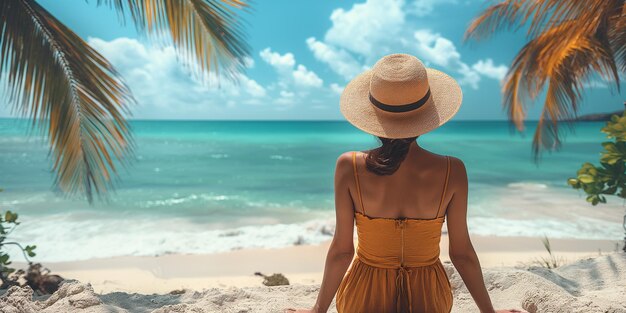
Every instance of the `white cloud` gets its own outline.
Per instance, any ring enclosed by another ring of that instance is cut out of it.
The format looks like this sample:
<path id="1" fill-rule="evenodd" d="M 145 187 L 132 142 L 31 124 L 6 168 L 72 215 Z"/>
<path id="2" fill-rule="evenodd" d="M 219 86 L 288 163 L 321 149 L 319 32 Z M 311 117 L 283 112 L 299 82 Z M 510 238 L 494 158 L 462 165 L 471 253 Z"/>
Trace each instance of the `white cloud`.
<path id="1" fill-rule="evenodd" d="M 291 53 L 280 54 L 268 48 L 260 51 L 260 58 L 276 69 L 276 75 L 268 77 L 267 83 L 261 83 L 243 74 L 237 74 L 238 82 L 208 76 L 208 84 L 195 79 L 179 62 L 174 48 L 170 46 L 163 49 L 150 47 L 135 39 L 121 38 L 110 41 L 94 38 L 88 38 L 89 43 L 112 63 L 128 84 L 138 102 L 138 106 L 132 109 L 133 117 L 137 118 L 206 119 L 233 118 L 256 119 L 261 118 L 294 117 L 290 111 L 298 107 L 298 112 L 308 117 L 322 118 L 329 112 L 320 111 L 319 103 L 335 103 L 337 95 L 328 87 L 324 86 L 323 80 L 315 73 L 302 64 L 298 64 L 295 56 Z M 255 66 L 253 59 L 249 58 L 245 62 L 247 69 Z M 328 106 L 327 110 L 333 110 L 337 106 Z"/>
<path id="2" fill-rule="evenodd" d="M 263 103 L 262 99 L 267 97 L 267 90 L 257 82 L 243 74 L 237 74 L 238 81 L 234 82 L 224 79 L 218 80 L 213 76 L 209 77 L 208 82 L 202 83 L 187 72 L 177 59 L 177 55 L 173 47 L 169 46 L 163 49 L 147 47 L 136 39 L 124 38 L 119 38 L 109 41 L 89 37 L 88 43 L 105 56 L 117 69 L 128 84 L 138 102 L 138 107 L 132 108 L 133 117 L 144 118 L 212 118 L 212 114 L 223 112 L 224 108 L 242 105 L 251 105 Z M 247 62 L 246 65 L 252 66 L 254 62 Z"/>
<path id="3" fill-rule="evenodd" d="M 429 15 L 433 12 L 436 5 L 447 4 L 454 4 L 459 3 L 455 0 L 415 0 L 408 5 L 407 11 L 413 15 L 420 17 Z"/>
<path id="4" fill-rule="evenodd" d="M 343 91 L 345 87 L 340 86 L 337 84 L 336 83 L 332 83 L 330 86 L 331 90 L 336 93 L 339 94 L 341 94 Z"/>
<path id="5" fill-rule="evenodd" d="M 334 47 L 317 40 L 313 36 L 305 40 L 309 48 L 314 54 L 315 58 L 327 64 L 332 70 L 346 79 L 350 79 L 352 78 L 363 70 L 363 68 L 357 60 L 349 53 L 343 49 Z"/>
<path id="6" fill-rule="evenodd" d="M 508 70 L 508 67 L 504 65 L 495 66 L 493 60 L 489 58 L 485 60 L 480 60 L 473 65 L 472 64 L 472 69 L 479 73 L 483 75 L 494 79 L 501 80 L 505 77 Z"/>
<path id="7" fill-rule="evenodd" d="M 299 104 L 309 105 L 313 102 L 322 99 L 326 102 L 329 96 L 335 97 L 336 95 L 329 90 L 330 87 L 325 87 L 324 82 L 315 72 L 310 70 L 304 64 L 298 64 L 293 54 L 289 52 L 283 54 L 273 51 L 269 47 L 260 51 L 261 58 L 275 69 L 278 75 L 278 80 L 270 85 L 267 89 L 274 90 L 279 94 L 273 100 L 280 110 Z M 313 90 L 316 90 L 316 96 L 311 96 Z"/>
<path id="8" fill-rule="evenodd" d="M 245 67 L 248 68 L 254 68 L 255 62 L 253 61 L 255 60 L 250 57 L 245 57 L 244 62 Z"/>
<path id="9" fill-rule="evenodd" d="M 472 89 L 479 89 L 479 83 L 481 79 L 480 75 L 475 71 L 473 71 L 467 64 L 460 62 L 458 66 L 457 72 L 462 76 L 458 80 L 459 85 L 469 85 Z"/>
<path id="10" fill-rule="evenodd" d="M 274 52 L 273 53 L 269 47 L 261 51 L 260 55 L 263 60 L 277 69 L 282 70 L 291 70 L 295 65 L 295 58 L 292 53 L 288 53 L 281 55 L 278 53 Z"/>
<path id="11" fill-rule="evenodd" d="M 418 56 L 427 61 L 429 61 L 439 66 L 445 67 L 458 66 L 461 61 L 461 56 L 452 42 L 448 39 L 443 37 L 438 33 L 434 33 L 428 29 L 423 29 L 415 32 L 414 37 L 416 41 Z"/>
<path id="12" fill-rule="evenodd" d="M 341 8 L 334 10 L 330 16 L 333 26 L 326 32 L 324 40 L 327 43 L 367 57 L 380 54 L 382 48 L 383 52 L 388 46 L 383 43 L 393 43 L 401 32 L 405 23 L 405 13 L 403 12 L 404 0 L 368 0 L 364 3 L 355 4 L 347 11 Z"/>
<path id="13" fill-rule="evenodd" d="M 280 77 L 280 84 L 282 88 L 288 88 L 292 85 L 304 87 L 320 88 L 323 84 L 323 80 L 315 73 L 307 69 L 304 65 L 300 64 L 296 65 L 296 61 L 294 55 L 291 53 L 282 54 L 273 51 L 269 47 L 262 50 L 260 53 L 261 58 L 267 63 L 276 69 Z"/>
<path id="14" fill-rule="evenodd" d="M 461 60 L 461 56 L 453 42 L 437 33 L 433 33 L 430 29 L 423 29 L 414 32 L 417 55 L 428 65 L 432 63 L 439 66 L 456 72 L 459 84 L 464 85 L 468 85 L 474 89 L 479 89 L 480 75 Z"/>
<path id="15" fill-rule="evenodd" d="M 244 76 L 241 78 L 245 77 L 244 81 L 243 79 L 244 84 L 242 86 L 251 96 L 259 98 L 263 97 L 266 95 L 266 91 L 264 87 L 263 87 L 255 81 L 248 78 Z"/>
<path id="16" fill-rule="evenodd" d="M 295 96 L 295 93 L 283 90 L 279 92 L 280 97 L 276 100 L 276 103 L 284 105 L 288 105 L 293 104 Z"/>
<path id="17" fill-rule="evenodd" d="M 297 85 L 309 87 L 313 87 L 320 88 L 323 84 L 323 80 L 318 77 L 314 72 L 307 70 L 305 66 L 299 63 L 296 70 L 292 73 L 294 80 Z"/>
<path id="18" fill-rule="evenodd" d="M 463 59 L 455 44 L 449 39 L 426 28 L 420 28 L 416 21 L 418 17 L 427 15 L 432 13 L 436 5 L 457 3 L 457 0 L 418 0 L 407 2 L 403 0 L 367 0 L 363 3 L 354 4 L 349 10 L 340 8 L 333 11 L 331 15 L 332 26 L 327 30 L 323 42 L 312 37 L 306 40 L 308 46 L 317 60 L 329 65 L 331 70 L 347 80 L 351 79 L 355 74 L 370 66 L 382 56 L 392 53 L 407 53 L 415 55 L 428 66 L 432 66 L 447 72 L 454 77 L 462 84 L 477 90 L 482 76 L 499 80 L 504 65 L 495 66 L 490 59 L 478 61 L 474 66 L 469 66 Z M 362 64 L 358 60 L 364 60 Z"/>
<path id="19" fill-rule="evenodd" d="M 294 93 L 292 92 L 285 91 L 281 91 L 280 94 L 281 97 L 288 98 L 292 98 L 294 95 Z"/>

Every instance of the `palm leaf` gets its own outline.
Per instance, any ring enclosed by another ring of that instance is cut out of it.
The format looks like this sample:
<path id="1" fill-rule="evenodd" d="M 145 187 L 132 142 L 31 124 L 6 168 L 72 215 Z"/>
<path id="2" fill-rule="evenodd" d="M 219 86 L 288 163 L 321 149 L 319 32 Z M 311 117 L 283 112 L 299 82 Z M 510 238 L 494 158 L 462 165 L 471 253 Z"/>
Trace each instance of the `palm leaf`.
<path id="1" fill-rule="evenodd" d="M 1 54 L 0 73 L 5 73 L 8 86 L 8 98 L 18 112 L 33 119 L 33 126 L 38 125 L 51 142 L 50 152 L 53 156 L 53 169 L 56 173 L 54 185 L 68 194 L 84 194 L 91 204 L 94 194 L 100 195 L 112 187 L 117 168 L 116 160 L 121 160 L 122 165 L 133 150 L 133 141 L 123 114 L 129 114 L 128 105 L 135 103 L 127 87 L 113 68 L 103 57 L 78 36 L 52 16 L 34 0 L 0 1 L 1 30 L 0 44 Z"/>
<path id="2" fill-rule="evenodd" d="M 481 39 L 503 28 L 520 27 L 529 22 L 527 33 L 529 41 L 516 56 L 503 83 L 504 105 L 510 120 L 520 131 L 524 129 L 528 100 L 535 100 L 547 84 L 547 91 L 543 109 L 533 138 L 533 152 L 536 159 L 542 148 L 556 149 L 560 147 L 561 129 L 557 126 L 560 121 L 566 120 L 571 129 L 570 121 L 576 116 L 582 94 L 583 83 L 595 72 L 608 81 L 613 81 L 619 90 L 619 72 L 626 70 L 626 24 L 624 17 L 626 7 L 623 0 L 601 0 L 579 1 L 549 0 L 506 0 L 490 6 L 470 24 L 465 34 L 466 39 Z"/>
<path id="3" fill-rule="evenodd" d="M 624 0 L 595 0 L 577 1 L 555 0 L 505 0 L 490 6 L 470 23 L 465 33 L 465 39 L 481 39 L 500 30 L 513 28 L 518 29 L 528 22 L 527 34 L 530 39 L 534 38 L 549 28 L 560 25 L 563 21 L 580 21 L 571 25 L 573 32 L 565 34 L 564 40 L 568 40 L 571 34 L 585 30 L 589 31 L 596 29 L 606 16 L 621 13 L 614 10 L 624 5 Z"/>
<path id="4" fill-rule="evenodd" d="M 526 1 L 520 0 L 507 0 L 493 5 L 489 7 L 470 23 L 463 38 L 479 40 L 502 29 L 509 29 L 516 24 L 522 25 L 525 24 L 525 20 L 522 20 L 522 16 L 528 11 Z"/>
<path id="5" fill-rule="evenodd" d="M 618 71 L 609 46 L 584 33 L 579 33 L 570 40 L 566 41 L 558 40 L 573 30 L 569 25 L 577 22 L 570 21 L 551 28 L 526 44 L 516 57 L 505 80 L 503 91 L 505 98 L 504 106 L 508 108 L 509 117 L 521 130 L 525 115 L 527 103 L 526 99 L 534 100 L 544 88 L 548 84 L 544 106 L 536 130 L 533 142 L 533 148 L 536 158 L 541 148 L 556 149 L 560 147 L 558 121 L 564 121 L 571 127 L 570 121 L 576 116 L 582 94 L 583 83 L 594 73 L 598 73 L 607 80 L 619 81 Z"/>
<path id="6" fill-rule="evenodd" d="M 98 0 L 98 4 L 106 4 L 117 9 L 119 16 L 124 17 L 129 12 L 138 31 L 161 43 L 171 40 L 185 64 L 200 77 L 206 78 L 209 73 L 222 74 L 231 79 L 237 79 L 238 73 L 244 69 L 250 48 L 246 43 L 242 20 L 237 14 L 249 6 L 244 1 L 234 0 Z"/>
<path id="7" fill-rule="evenodd" d="M 622 73 L 626 72 L 626 5 L 622 5 L 621 9 L 618 7 L 614 9 L 616 13 L 610 17 L 609 22 L 609 28 L 607 32 L 608 40 L 612 46 L 619 69 Z"/>

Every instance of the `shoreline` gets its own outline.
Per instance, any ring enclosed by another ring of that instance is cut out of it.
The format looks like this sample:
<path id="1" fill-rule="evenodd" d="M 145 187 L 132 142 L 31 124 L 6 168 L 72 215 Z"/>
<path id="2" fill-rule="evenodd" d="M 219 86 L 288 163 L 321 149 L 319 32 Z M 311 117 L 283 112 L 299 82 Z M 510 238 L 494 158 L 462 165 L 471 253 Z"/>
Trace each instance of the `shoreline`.
<path id="1" fill-rule="evenodd" d="M 308 285 L 321 283 L 329 240 L 317 245 L 300 245 L 274 249 L 260 248 L 244 249 L 212 254 L 168 254 L 156 256 L 126 256 L 62 262 L 41 262 L 43 266 L 66 279 L 76 279 L 83 283 L 90 283 L 96 293 L 125 292 L 149 294 L 156 293 L 167 293 L 180 289 L 202 290 L 209 288 L 247 287 L 262 286 L 263 277 L 255 276 L 254 272 L 260 272 L 266 275 L 281 273 L 287 277 L 291 284 L 301 284 Z M 513 267 L 527 267 L 536 259 L 549 256 L 541 241 L 542 237 L 505 237 L 470 235 L 482 268 Z M 569 239 L 550 239 L 553 254 L 567 264 L 583 258 L 604 255 L 616 251 L 621 251 L 624 242 L 617 240 Z M 447 234 L 442 234 L 440 246 L 442 262 L 449 262 Z M 26 263 L 14 262 L 16 268 L 24 267 Z"/>
<path id="2" fill-rule="evenodd" d="M 216 215 L 189 216 L 183 209 L 181 215 L 167 217 L 154 213 L 123 211 L 122 219 L 113 218 L 106 210 L 95 209 L 57 212 L 53 209 L 45 218 L 30 210 L 38 205 L 39 200 L 16 211 L 24 224 L 12 234 L 16 240 L 37 246 L 37 255 L 45 262 L 58 262 L 95 259 L 126 255 L 202 254 L 216 254 L 241 249 L 278 249 L 296 244 L 316 245 L 332 239 L 335 226 L 334 212 L 320 209 L 305 210 L 295 203 L 287 207 L 264 208 L 254 213 L 240 212 L 238 217 L 223 220 Z M 602 207 L 593 207 L 578 196 L 574 190 L 554 187 L 543 183 L 520 180 L 497 188 L 475 183 L 474 188 L 482 191 L 473 195 L 473 204 L 468 205 L 469 214 L 467 220 L 470 233 L 476 236 L 515 237 L 541 237 L 545 235 L 554 240 L 558 238 L 611 240 L 623 238 L 622 217 L 623 206 L 614 201 Z M 224 194 L 194 191 L 187 195 L 166 195 L 162 201 L 181 201 L 180 205 L 195 205 L 193 201 L 221 203 L 225 206 L 248 203 L 251 199 Z M 447 230 L 447 222 L 441 229 Z M 113 228 L 117 231 L 101 231 Z M 489 196 L 482 195 L 488 190 Z"/>

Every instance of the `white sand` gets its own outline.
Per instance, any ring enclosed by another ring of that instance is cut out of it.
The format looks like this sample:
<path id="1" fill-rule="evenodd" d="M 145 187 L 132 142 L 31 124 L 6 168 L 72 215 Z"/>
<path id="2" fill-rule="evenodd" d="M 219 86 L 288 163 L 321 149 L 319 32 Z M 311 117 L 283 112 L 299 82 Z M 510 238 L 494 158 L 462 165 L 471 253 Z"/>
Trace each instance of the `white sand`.
<path id="1" fill-rule="evenodd" d="M 66 281 L 58 291 L 47 299 L 33 300 L 31 289 L 12 287 L 0 300 L 0 312 L 100 312 L 104 313 L 117 312 L 282 312 L 283 308 L 290 306 L 307 307 L 313 305 L 319 286 L 299 284 L 273 287 L 211 288 L 200 292 L 189 290 L 180 295 L 164 294 L 145 295 L 117 292 L 102 295 L 96 294 L 90 284 L 81 283 L 77 281 Z M 555 312 L 582 313 L 607 312 L 611 313 L 626 312 L 626 254 L 619 251 L 604 255 L 580 260 L 553 270 L 534 267 L 527 269 L 519 269 L 511 267 L 492 267 L 484 270 L 485 282 L 496 308 L 522 308 L 530 312 Z M 458 274 L 447 261 L 445 267 L 450 277 L 454 292 L 454 305 L 453 312 L 479 312 Z M 330 312 L 335 312 L 334 303 Z"/>
<path id="2" fill-rule="evenodd" d="M 213 287 L 246 287 L 261 286 L 262 278 L 252 275 L 257 271 L 265 274 L 282 273 L 294 284 L 320 284 L 323 275 L 325 258 L 331 241 L 318 245 L 304 245 L 278 249 L 246 249 L 223 253 L 200 255 L 189 255 L 175 254 L 147 257 L 136 256 L 120 257 L 82 261 L 50 263 L 45 261 L 44 265 L 63 277 L 74 279 L 91 284 L 97 293 L 122 292 L 134 292 L 146 294 L 157 293 L 163 294 L 178 289 L 200 290 Z M 497 237 L 472 235 L 472 241 L 484 269 L 496 266 L 511 266 L 526 265 L 539 258 L 548 256 L 539 238 L 529 237 Z M 597 256 L 600 252 L 604 253 L 616 251 L 616 244 L 621 248 L 620 241 L 600 240 L 552 239 L 551 242 L 555 255 L 571 262 L 582 257 Z M 442 261 L 448 261 L 448 237 L 443 235 L 440 247 Z"/>

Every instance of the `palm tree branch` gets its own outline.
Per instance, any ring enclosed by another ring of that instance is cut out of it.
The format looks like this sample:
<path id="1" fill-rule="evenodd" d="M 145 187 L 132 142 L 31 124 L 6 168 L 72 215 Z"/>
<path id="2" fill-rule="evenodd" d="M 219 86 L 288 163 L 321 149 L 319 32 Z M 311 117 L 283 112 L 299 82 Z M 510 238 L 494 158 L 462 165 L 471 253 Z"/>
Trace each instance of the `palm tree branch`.
<path id="1" fill-rule="evenodd" d="M 522 80 L 524 71 L 520 68 L 524 62 L 521 60 L 526 54 L 521 52 L 516 58 L 513 64 L 504 80 L 502 87 L 502 92 L 504 97 L 503 101 L 503 105 L 511 122 L 520 131 L 524 131 L 524 126 L 523 122 L 526 117 L 526 108 L 525 103 L 527 100 L 527 95 L 522 88 L 523 81 Z"/>
<path id="2" fill-rule="evenodd" d="M 573 20 L 552 28 L 541 34 L 536 38 L 525 45 L 516 57 L 504 83 L 503 92 L 505 96 L 504 104 L 508 109 L 510 119 L 519 127 L 523 121 L 526 103 L 524 99 L 535 99 L 543 89 L 547 81 L 548 85 L 545 103 L 533 141 L 534 152 L 538 152 L 541 148 L 556 149 L 560 146 L 558 122 L 563 120 L 568 121 L 572 120 L 576 115 L 584 81 L 594 72 L 598 73 L 606 79 L 618 80 L 617 68 L 613 58 L 611 48 L 594 37 L 584 33 L 579 33 L 570 40 L 566 41 L 558 40 L 567 32 L 571 32 L 570 23 L 577 23 Z"/>
<path id="3" fill-rule="evenodd" d="M 243 30 L 243 22 L 238 13 L 249 6 L 246 2 L 237 0 L 98 0 L 98 4 L 107 4 L 114 7 L 123 17 L 126 11 L 130 11 L 137 30 L 161 43 L 166 39 L 171 39 L 173 44 L 186 65 L 198 75 L 203 76 L 224 73 L 227 78 L 234 79 L 238 78 L 237 73 L 244 69 L 250 49 L 245 40 L 245 34 Z"/>
<path id="4" fill-rule="evenodd" d="M 621 7 L 617 3 L 613 9 L 612 7 L 611 14 L 607 18 L 606 29 L 606 37 L 613 50 L 619 71 L 623 73 L 626 72 L 626 2 L 622 1 Z"/>
<path id="5" fill-rule="evenodd" d="M 511 29 L 516 25 L 514 31 L 528 23 L 527 35 L 531 40 L 546 30 L 559 25 L 568 20 L 577 20 L 586 22 L 572 24 L 572 33 L 583 32 L 593 32 L 601 22 L 603 16 L 616 14 L 615 7 L 622 7 L 625 0 L 596 0 L 574 1 L 550 0 L 505 0 L 490 6 L 471 22 L 465 33 L 465 39 L 481 39 L 502 29 Z M 571 33 L 565 33 L 563 40 L 569 40 Z"/>
<path id="6" fill-rule="evenodd" d="M 514 24 L 519 23 L 521 27 L 524 23 L 524 22 L 520 20 L 527 7 L 524 1 L 518 0 L 506 0 L 490 6 L 471 22 L 464 35 L 465 40 L 470 39 L 480 40 L 502 29 L 510 29 Z"/>
<path id="7" fill-rule="evenodd" d="M 128 105 L 134 102 L 128 89 L 112 66 L 95 50 L 33 0 L 17 0 L 13 1 L 3 1 L 0 5 L 1 21 L 1 52 L 0 73 L 7 73 L 6 78 L 9 88 L 8 98 L 22 114 L 33 118 L 33 127 L 37 121 L 50 140 L 50 153 L 54 155 L 53 169 L 56 173 L 55 185 L 69 194 L 84 194 L 91 203 L 94 192 L 99 195 L 113 186 L 112 176 L 118 171 L 114 160 L 124 161 L 132 151 L 133 144 L 128 125 L 122 115 L 129 114 Z M 47 121 L 48 128 L 43 127 Z"/>

